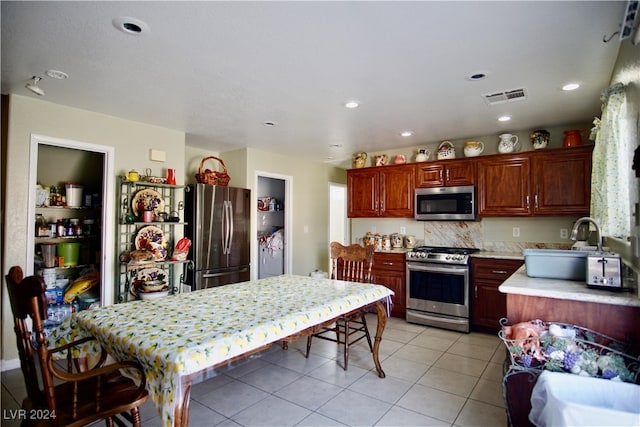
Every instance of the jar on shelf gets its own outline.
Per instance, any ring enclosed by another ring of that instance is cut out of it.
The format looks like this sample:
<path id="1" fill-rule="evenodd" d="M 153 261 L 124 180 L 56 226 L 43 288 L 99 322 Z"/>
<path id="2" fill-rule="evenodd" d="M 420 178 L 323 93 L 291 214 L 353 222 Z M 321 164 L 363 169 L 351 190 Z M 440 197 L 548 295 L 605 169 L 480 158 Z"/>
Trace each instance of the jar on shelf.
<path id="1" fill-rule="evenodd" d="M 47 237 L 49 234 L 49 229 L 46 220 L 42 214 L 36 214 L 35 235 L 37 237 Z"/>
<path id="2" fill-rule="evenodd" d="M 94 234 L 94 219 L 85 219 L 83 222 L 83 233 L 85 236 L 89 236 Z"/>

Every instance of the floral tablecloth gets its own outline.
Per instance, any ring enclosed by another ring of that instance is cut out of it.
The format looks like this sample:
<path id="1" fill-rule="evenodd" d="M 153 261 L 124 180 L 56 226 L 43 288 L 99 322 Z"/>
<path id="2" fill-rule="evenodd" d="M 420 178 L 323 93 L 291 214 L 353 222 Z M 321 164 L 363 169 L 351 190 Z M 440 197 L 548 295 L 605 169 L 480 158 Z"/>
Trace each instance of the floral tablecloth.
<path id="1" fill-rule="evenodd" d="M 383 286 L 291 275 L 285 275 L 176 295 L 154 300 L 138 301 L 79 312 L 64 321 L 61 326 L 48 337 L 50 344 L 90 335 L 95 336 L 102 346 L 118 360 L 137 360 L 146 372 L 149 396 L 161 411 L 164 426 L 174 425 L 174 408 L 182 399 L 181 376 L 199 372 L 230 359 L 279 340 L 358 308 L 380 300 L 387 301 L 387 308 L 392 291 Z"/>

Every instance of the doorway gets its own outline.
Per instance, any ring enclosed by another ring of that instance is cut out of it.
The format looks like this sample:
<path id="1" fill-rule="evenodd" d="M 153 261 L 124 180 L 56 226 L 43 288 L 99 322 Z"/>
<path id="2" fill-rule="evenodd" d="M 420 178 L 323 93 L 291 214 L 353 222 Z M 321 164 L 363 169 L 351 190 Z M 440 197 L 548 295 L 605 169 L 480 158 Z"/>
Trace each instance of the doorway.
<path id="1" fill-rule="evenodd" d="M 329 242 L 335 241 L 345 245 L 350 244 L 350 223 L 347 214 L 347 206 L 346 199 L 347 189 L 345 184 L 329 183 Z M 329 271 L 331 271 L 331 266 L 329 260 Z"/>
<path id="2" fill-rule="evenodd" d="M 29 198 L 27 214 L 29 218 L 36 218 L 37 211 L 41 211 L 44 216 L 59 218 L 68 216 L 72 218 L 83 216 L 93 211 L 97 211 L 96 223 L 99 230 L 96 239 L 98 245 L 90 256 L 100 268 L 100 301 L 102 306 L 114 303 L 114 242 L 115 226 L 113 218 L 115 196 L 114 189 L 114 147 L 97 145 L 88 143 L 39 135 L 31 135 L 29 169 Z M 68 208 L 58 207 L 38 207 L 37 185 L 39 180 L 45 180 L 44 185 L 63 182 L 84 182 L 93 192 L 89 209 L 83 196 L 77 207 Z M 27 236 L 27 252 L 25 270 L 27 275 L 35 274 L 35 249 L 39 241 L 50 239 L 45 237 L 35 237 L 35 227 L 30 227 Z M 73 236 L 70 241 L 83 240 Z M 66 263 L 63 271 L 69 270 Z"/>
<path id="3" fill-rule="evenodd" d="M 256 227 L 256 265 L 255 274 L 259 279 L 284 274 L 291 274 L 291 207 L 292 203 L 291 192 L 291 185 L 292 177 L 264 172 L 256 172 L 256 200 L 257 204 Z"/>

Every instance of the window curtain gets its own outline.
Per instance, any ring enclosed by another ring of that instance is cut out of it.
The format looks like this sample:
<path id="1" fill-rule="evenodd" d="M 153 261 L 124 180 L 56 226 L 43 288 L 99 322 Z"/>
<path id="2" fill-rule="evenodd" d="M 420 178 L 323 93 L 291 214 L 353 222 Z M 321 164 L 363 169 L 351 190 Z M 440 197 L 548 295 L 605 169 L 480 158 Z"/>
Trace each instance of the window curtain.
<path id="1" fill-rule="evenodd" d="M 634 132 L 626 95 L 625 87 L 622 83 L 617 83 L 604 90 L 601 97 L 603 103 L 599 129 L 595 141 L 595 146 L 593 152 L 591 190 L 591 215 L 600 224 L 603 235 L 626 239 L 630 234 L 630 204 L 629 185 L 631 178 L 631 171 L 629 154 Z"/>

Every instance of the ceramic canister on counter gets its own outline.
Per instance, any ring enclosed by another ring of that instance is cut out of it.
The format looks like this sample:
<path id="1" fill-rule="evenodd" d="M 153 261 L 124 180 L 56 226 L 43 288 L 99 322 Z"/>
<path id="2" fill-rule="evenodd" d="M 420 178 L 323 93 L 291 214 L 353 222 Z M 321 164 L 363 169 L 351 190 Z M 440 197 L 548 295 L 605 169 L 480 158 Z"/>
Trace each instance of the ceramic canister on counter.
<path id="1" fill-rule="evenodd" d="M 403 244 L 403 236 L 398 233 L 394 233 L 390 236 L 391 242 L 391 246 L 394 248 L 402 248 Z"/>
<path id="2" fill-rule="evenodd" d="M 414 248 L 416 241 L 415 236 L 411 235 L 406 235 L 404 238 L 404 244 L 405 248 L 410 249 Z"/>

